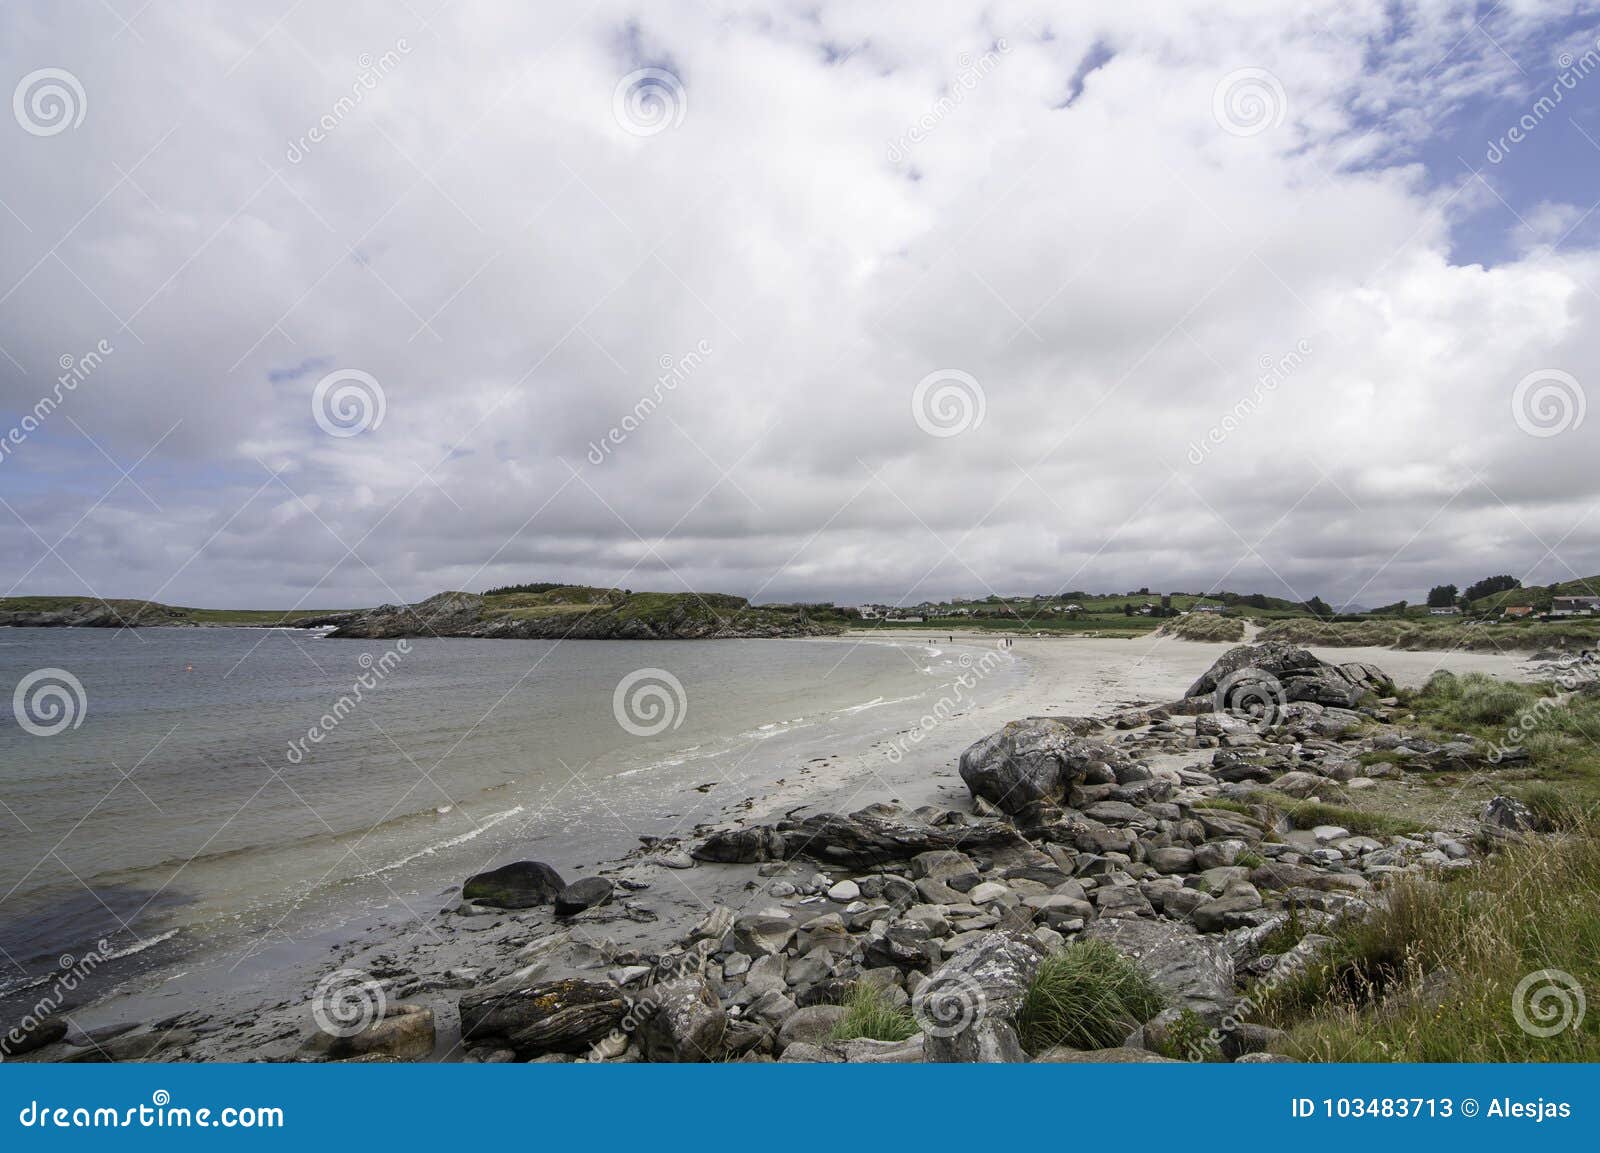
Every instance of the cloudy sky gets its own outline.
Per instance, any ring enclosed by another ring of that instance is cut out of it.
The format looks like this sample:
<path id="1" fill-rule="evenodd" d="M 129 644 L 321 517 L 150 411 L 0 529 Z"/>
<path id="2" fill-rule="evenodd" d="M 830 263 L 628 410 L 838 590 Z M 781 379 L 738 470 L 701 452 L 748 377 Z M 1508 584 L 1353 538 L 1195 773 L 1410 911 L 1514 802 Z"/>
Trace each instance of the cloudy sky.
<path id="1" fill-rule="evenodd" d="M 537 4 L 459 0 L 361 4 L 12 2 L 0 10 L 0 73 L 13 115 L 0 118 L 0 593 L 90 592 L 204 606 L 353 606 L 542 578 L 853 601 L 1072 589 L 1227 588 L 1373 605 L 1504 570 L 1539 583 L 1600 572 L 1600 415 L 1584 420 L 1584 389 L 1600 387 L 1600 4 L 1349 1 L 1297 16 L 1278 3 Z"/>

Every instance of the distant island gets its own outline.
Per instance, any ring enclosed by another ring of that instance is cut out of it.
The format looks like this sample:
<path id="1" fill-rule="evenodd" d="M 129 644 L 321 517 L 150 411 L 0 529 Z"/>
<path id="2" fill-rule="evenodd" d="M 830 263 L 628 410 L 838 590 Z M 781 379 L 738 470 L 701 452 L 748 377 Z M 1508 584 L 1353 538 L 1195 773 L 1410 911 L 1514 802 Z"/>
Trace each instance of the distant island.
<path id="1" fill-rule="evenodd" d="M 1370 610 L 1337 611 L 1317 596 L 1304 601 L 1229 592 L 1085 592 L 953 599 L 913 604 L 840 606 L 830 602 L 753 604 L 745 597 L 720 593 L 652 592 L 548 582 L 509 585 L 480 592 L 446 591 L 419 602 L 348 610 L 243 610 L 186 608 L 139 600 L 52 596 L 0 598 L 0 626 L 106 628 L 187 627 L 281 627 L 326 629 L 330 637 L 377 638 L 416 636 L 546 639 L 705 639 L 827 636 L 850 630 L 951 633 L 958 630 L 1129 638 L 1159 632 L 1193 642 L 1234 643 L 1259 629 L 1259 640 L 1331 647 L 1376 646 L 1412 649 L 1581 650 L 1600 646 L 1600 576 L 1525 588 L 1514 576 L 1487 577 L 1461 590 L 1454 584 L 1435 585 L 1420 604 L 1403 601 Z"/>
<path id="2" fill-rule="evenodd" d="M 745 597 L 711 593 L 661 593 L 554 584 L 530 584 L 494 589 L 482 594 L 454 591 L 440 593 L 419 603 L 352 610 L 240 610 L 183 608 L 150 601 L 49 596 L 0 598 L 0 627 L 147 628 L 205 627 L 322 628 L 333 638 L 456 637 L 560 639 L 713 639 L 821 636 L 840 633 L 851 622 L 845 612 L 830 605 L 751 605 Z"/>

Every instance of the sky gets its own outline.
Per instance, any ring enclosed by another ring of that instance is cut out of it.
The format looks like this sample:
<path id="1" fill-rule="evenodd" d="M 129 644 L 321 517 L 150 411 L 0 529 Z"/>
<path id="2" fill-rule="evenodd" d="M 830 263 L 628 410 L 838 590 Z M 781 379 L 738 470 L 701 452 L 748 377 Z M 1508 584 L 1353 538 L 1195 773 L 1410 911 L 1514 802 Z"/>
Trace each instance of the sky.
<path id="1" fill-rule="evenodd" d="M 1565 3 L 948 3 L 352 3 L 12 2 L 0 9 L 0 85 L 13 99 L 0 124 L 0 594 L 82 594 L 214 607 L 351 607 L 542 580 L 850 603 L 1089 590 L 1237 591 L 1373 606 L 1503 572 L 1537 584 L 1600 573 L 1600 416 L 1585 418 L 1600 340 L 1600 5 Z"/>

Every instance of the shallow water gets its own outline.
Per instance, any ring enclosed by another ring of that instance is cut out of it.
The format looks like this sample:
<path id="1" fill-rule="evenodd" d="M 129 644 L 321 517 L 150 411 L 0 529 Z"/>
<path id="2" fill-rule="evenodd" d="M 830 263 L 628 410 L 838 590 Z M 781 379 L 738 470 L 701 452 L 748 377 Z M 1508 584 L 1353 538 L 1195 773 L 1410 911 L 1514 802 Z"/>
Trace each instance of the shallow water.
<path id="1" fill-rule="evenodd" d="M 962 646 L 842 641 L 572 642 L 415 639 L 409 642 L 328 640 L 297 630 L 198 629 L 133 631 L 0 629 L 0 685 L 9 690 L 41 667 L 67 670 L 83 686 L 73 724 L 50 736 L 28 733 L 9 709 L 0 716 L 0 896 L 1 997 L 18 994 L 56 971 L 59 954 L 81 956 L 103 939 L 119 958 L 96 976 L 119 980 L 187 954 L 229 952 L 246 966 L 289 940 L 321 939 L 375 907 L 415 909 L 419 924 L 438 908 L 440 894 L 472 870 L 526 855 L 572 870 L 627 852 L 644 835 L 681 834 L 839 747 L 859 747 L 906 726 L 958 671 Z M 1022 678 L 1021 666 L 1010 662 L 990 678 L 997 693 Z"/>

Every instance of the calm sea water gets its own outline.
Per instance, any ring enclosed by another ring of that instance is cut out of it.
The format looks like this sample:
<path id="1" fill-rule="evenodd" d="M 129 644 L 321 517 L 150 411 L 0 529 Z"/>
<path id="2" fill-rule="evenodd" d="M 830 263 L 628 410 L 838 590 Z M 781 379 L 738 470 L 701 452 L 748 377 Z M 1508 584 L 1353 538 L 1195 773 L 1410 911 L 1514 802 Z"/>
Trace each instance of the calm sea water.
<path id="1" fill-rule="evenodd" d="M 0 705 L 0 995 L 16 994 L 99 941 L 149 967 L 160 954 L 184 947 L 249 950 L 253 942 L 325 929 L 370 902 L 431 901 L 468 871 L 524 855 L 567 866 L 592 864 L 637 846 L 639 836 L 682 833 L 818 756 L 871 741 L 915 719 L 957 671 L 958 647 L 844 641 L 570 642 L 415 639 L 408 642 L 329 640 L 295 630 L 194 629 L 129 631 L 0 629 L 0 686 L 8 694 L 35 676 L 20 713 Z M 53 720 L 43 689 L 65 683 Z"/>

